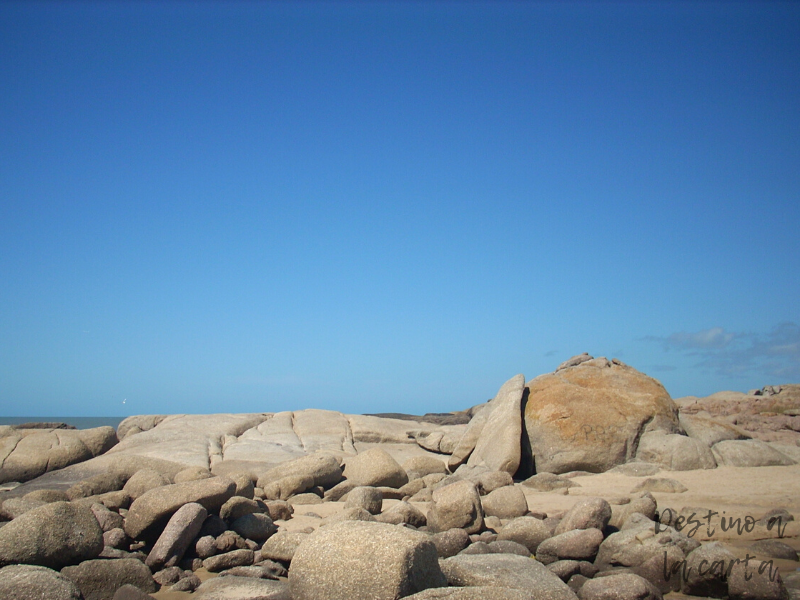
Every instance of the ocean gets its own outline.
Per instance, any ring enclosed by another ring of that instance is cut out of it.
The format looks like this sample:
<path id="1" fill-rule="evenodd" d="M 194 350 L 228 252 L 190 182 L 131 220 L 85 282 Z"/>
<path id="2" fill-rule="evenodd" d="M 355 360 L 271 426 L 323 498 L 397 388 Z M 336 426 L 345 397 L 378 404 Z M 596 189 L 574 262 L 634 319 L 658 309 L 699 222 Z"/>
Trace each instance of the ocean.
<path id="1" fill-rule="evenodd" d="M 17 425 L 25 423 L 37 422 L 58 423 L 63 423 L 74 426 L 79 429 L 86 429 L 104 426 L 111 426 L 116 429 L 119 425 L 126 417 L 6 417 L 0 416 L 0 425 Z"/>

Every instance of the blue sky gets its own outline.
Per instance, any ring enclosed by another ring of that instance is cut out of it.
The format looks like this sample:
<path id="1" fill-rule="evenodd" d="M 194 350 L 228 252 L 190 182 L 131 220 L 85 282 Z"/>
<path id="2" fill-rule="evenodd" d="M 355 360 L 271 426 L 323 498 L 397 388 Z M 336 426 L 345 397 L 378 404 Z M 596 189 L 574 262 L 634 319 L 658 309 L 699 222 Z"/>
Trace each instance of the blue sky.
<path id="1" fill-rule="evenodd" d="M 83 3 L 3 2 L 0 13 L 0 414 L 41 416 L 272 411 L 316 407 L 353 412 L 434 412 L 463 409 L 490 398 L 505 380 L 521 371 L 530 379 L 579 352 L 616 357 L 661 380 L 674 397 L 800 381 L 800 3 L 294 3 Z"/>

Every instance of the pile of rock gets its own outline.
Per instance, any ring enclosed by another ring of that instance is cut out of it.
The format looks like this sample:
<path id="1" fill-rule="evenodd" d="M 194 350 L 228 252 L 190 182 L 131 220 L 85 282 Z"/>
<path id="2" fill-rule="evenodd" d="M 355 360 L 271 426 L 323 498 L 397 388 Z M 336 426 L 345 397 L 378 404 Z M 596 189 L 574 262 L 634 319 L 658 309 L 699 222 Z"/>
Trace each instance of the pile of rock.
<path id="1" fill-rule="evenodd" d="M 449 474 L 441 460 L 439 465 L 412 459 L 402 466 L 378 448 L 343 464 L 329 453 L 314 453 L 263 473 L 255 480 L 244 472 L 221 477 L 193 467 L 171 475 L 145 467 L 129 477 L 113 472 L 78 483 L 65 492 L 38 490 L 20 497 L 19 514 L 0 528 L 0 598 L 47 597 L 53 599 L 138 598 L 161 589 L 190 592 L 199 600 L 217 598 L 260 598 L 293 600 L 470 598 L 582 600 L 624 600 L 659 599 L 669 591 L 746 600 L 788 600 L 788 592 L 779 575 L 737 560 L 725 547 L 715 542 L 703 545 L 670 526 L 657 522 L 657 504 L 648 491 L 627 504 L 612 506 L 606 499 L 589 497 L 579 500 L 565 514 L 552 516 L 529 510 L 523 486 L 557 485 L 556 476 L 515 483 L 507 472 L 465 464 Z M 297 507 L 336 502 L 340 510 L 315 526 L 299 530 L 290 528 Z M 726 573 L 694 567 L 723 560 Z M 762 552 L 786 552 L 785 547 L 763 547 Z M 196 573 L 218 575 L 202 582 Z M 424 502 L 413 499 L 429 489 Z"/>
<path id="2" fill-rule="evenodd" d="M 790 451 L 751 436 L 729 420 L 673 402 L 659 382 L 620 362 L 583 354 L 563 363 L 556 371 L 528 381 L 520 374 L 507 381 L 490 402 L 448 419 L 416 420 L 309 410 L 270 414 L 139 416 L 126 419 L 117 430 L 0 429 L 0 482 L 17 488 L 0 496 L 0 598 L 131 599 L 164 589 L 194 593 L 197 598 L 352 599 L 408 598 L 618 600 L 659 598 L 670 591 L 746 600 L 788 600 L 786 585 L 770 572 L 739 562 L 720 544 L 698 542 L 658 520 L 654 492 L 681 493 L 681 483 L 666 478 L 646 479 L 633 498 L 613 505 L 603 498 L 583 498 L 562 514 L 546 514 L 529 505 L 525 491 L 565 492 L 576 485 L 570 475 L 616 470 L 645 477 L 663 469 L 682 470 L 728 466 L 791 465 L 798 459 Z M 725 565 L 724 573 L 692 568 L 704 561 Z M 790 385 L 768 397 L 783 397 Z M 787 554 L 786 548 L 760 550 Z"/>

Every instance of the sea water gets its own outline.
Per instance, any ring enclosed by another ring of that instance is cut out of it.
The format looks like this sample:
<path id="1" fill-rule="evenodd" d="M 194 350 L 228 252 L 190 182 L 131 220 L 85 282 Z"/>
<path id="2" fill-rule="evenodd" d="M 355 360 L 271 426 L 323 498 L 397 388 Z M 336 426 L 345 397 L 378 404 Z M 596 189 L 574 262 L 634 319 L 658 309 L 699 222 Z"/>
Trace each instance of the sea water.
<path id="1" fill-rule="evenodd" d="M 0 425 L 17 425 L 25 423 L 41 422 L 52 423 L 64 423 L 75 427 L 79 429 L 86 429 L 104 426 L 111 426 L 116 429 L 125 417 L 61 417 L 57 416 L 51 417 L 6 417 L 0 416 Z"/>

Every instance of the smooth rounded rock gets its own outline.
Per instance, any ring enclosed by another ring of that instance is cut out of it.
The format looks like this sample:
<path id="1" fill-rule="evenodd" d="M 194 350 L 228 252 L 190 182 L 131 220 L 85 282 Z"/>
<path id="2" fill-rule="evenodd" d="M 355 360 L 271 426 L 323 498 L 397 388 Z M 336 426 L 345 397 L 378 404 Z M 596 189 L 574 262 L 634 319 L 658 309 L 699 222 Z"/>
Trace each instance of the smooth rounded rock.
<path id="1" fill-rule="evenodd" d="M 56 569 L 98 556 L 103 549 L 103 532 L 90 508 L 66 502 L 54 502 L 33 509 L 0 528 L 0 566 L 18 563 L 39 565 Z"/>

